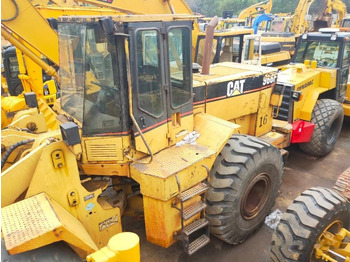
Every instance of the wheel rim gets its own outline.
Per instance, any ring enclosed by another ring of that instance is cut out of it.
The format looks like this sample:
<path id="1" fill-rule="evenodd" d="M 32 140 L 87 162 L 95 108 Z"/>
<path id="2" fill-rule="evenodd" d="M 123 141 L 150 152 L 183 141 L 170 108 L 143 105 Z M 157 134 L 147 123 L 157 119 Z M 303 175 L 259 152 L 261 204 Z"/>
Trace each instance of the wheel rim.
<path id="1" fill-rule="evenodd" d="M 314 246 L 315 247 L 321 244 L 321 241 L 324 234 L 330 233 L 334 235 L 338 233 L 343 226 L 343 222 L 339 220 L 336 220 L 334 221 L 328 225 L 319 237 Z M 314 248 L 311 255 L 310 260 L 310 262 L 316 261 L 320 261 L 320 259 L 316 259 L 315 256 L 315 248 Z"/>
<path id="2" fill-rule="evenodd" d="M 253 179 L 248 186 L 244 194 L 241 204 L 241 213 L 243 217 L 247 220 L 255 218 L 258 215 L 265 205 L 269 196 L 271 187 L 271 179 L 268 173 L 261 173 Z"/>

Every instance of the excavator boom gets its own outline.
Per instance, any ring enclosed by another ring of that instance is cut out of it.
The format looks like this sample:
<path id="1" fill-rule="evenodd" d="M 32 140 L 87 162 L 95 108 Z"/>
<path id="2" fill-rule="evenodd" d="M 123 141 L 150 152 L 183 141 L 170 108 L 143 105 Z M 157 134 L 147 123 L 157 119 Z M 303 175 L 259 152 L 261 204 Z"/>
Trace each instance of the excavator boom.
<path id="1" fill-rule="evenodd" d="M 47 21 L 46 21 L 29 1 L 7 0 L 3 0 L 1 3 L 1 25 L 9 32 L 11 32 L 18 36 L 19 38 L 39 52 L 55 64 L 59 65 L 58 50 L 58 37 L 56 32 L 52 29 Z M 42 41 L 44 37 L 46 41 Z"/>
<path id="2" fill-rule="evenodd" d="M 190 8 L 184 0 L 170 1 L 172 0 L 151 0 L 147 1 L 131 0 L 110 1 L 92 0 L 78 0 L 76 1 L 89 4 L 100 7 L 103 7 L 128 13 L 137 14 L 194 14 Z"/>
<path id="3" fill-rule="evenodd" d="M 266 13 L 270 13 L 272 8 L 272 0 L 268 0 L 268 1 L 259 2 L 259 3 L 252 5 L 245 9 L 241 11 L 239 15 L 238 14 L 238 19 L 245 19 L 255 14 L 258 14 L 263 11 Z"/>

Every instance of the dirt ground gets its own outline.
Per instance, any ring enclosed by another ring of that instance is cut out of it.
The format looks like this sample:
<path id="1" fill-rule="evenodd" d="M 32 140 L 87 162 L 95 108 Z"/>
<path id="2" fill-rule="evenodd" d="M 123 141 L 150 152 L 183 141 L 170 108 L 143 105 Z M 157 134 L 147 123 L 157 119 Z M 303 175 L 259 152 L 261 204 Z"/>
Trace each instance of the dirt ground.
<path id="1" fill-rule="evenodd" d="M 293 145 L 288 148 L 289 154 L 288 160 L 285 166 L 283 181 L 276 203 L 272 210 L 279 209 L 283 212 L 302 191 L 314 186 L 333 187 L 338 176 L 346 170 L 350 165 L 350 121 L 346 121 L 343 126 L 342 131 L 335 147 L 331 153 L 324 157 L 319 158 L 310 156 L 302 152 L 297 146 Z M 178 242 L 167 249 L 156 246 L 146 241 L 143 221 L 139 221 L 134 218 L 130 218 L 124 226 L 124 230 L 136 232 L 141 237 L 141 260 L 144 262 L 159 262 L 163 261 L 170 262 L 180 261 L 183 262 L 198 261 L 209 262 L 228 261 L 243 262 L 254 261 L 265 262 L 270 261 L 269 254 L 270 243 L 273 230 L 264 224 L 260 229 L 243 243 L 237 246 L 233 246 L 225 243 L 211 235 L 211 242 L 205 247 L 190 257 L 183 250 L 182 243 Z"/>

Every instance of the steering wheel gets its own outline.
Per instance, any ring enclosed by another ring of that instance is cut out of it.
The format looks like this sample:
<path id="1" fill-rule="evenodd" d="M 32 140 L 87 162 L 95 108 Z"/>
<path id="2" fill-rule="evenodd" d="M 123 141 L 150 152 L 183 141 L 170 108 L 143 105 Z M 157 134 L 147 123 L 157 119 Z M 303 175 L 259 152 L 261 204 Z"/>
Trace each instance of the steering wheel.
<path id="1" fill-rule="evenodd" d="M 333 64 L 336 64 L 336 60 L 331 58 L 323 58 L 319 60 L 318 59 L 318 64 L 321 66 L 329 66 Z"/>
<path id="2" fill-rule="evenodd" d="M 118 91 L 118 88 L 113 87 L 99 83 L 100 82 L 91 81 L 91 83 L 96 85 L 102 88 L 103 89 L 105 89 L 105 91 L 109 90 Z"/>

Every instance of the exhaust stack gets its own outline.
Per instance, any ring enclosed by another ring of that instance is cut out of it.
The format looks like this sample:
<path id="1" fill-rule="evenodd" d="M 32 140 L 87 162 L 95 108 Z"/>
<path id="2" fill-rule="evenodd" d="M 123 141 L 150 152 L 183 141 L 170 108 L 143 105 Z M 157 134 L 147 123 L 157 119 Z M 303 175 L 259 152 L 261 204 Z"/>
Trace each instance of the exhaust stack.
<path id="1" fill-rule="evenodd" d="M 211 61 L 212 48 L 214 35 L 214 30 L 218 23 L 218 17 L 216 16 L 212 18 L 212 19 L 208 24 L 206 28 L 206 34 L 205 41 L 204 54 L 202 66 L 202 72 L 200 72 L 204 75 L 208 75 L 210 73 L 209 72 Z"/>

